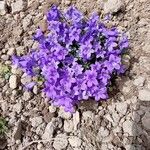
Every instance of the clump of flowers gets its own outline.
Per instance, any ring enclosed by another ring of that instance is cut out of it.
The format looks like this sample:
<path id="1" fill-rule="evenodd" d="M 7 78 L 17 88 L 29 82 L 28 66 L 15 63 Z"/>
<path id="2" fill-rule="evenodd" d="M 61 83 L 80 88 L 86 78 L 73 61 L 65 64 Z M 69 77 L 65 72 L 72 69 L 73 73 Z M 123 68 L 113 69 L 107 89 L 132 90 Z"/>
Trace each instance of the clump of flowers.
<path id="1" fill-rule="evenodd" d="M 124 52 L 128 47 L 128 42 L 127 38 L 123 34 L 119 33 L 115 27 L 107 28 L 103 23 L 99 21 L 99 17 L 97 14 L 93 14 L 89 19 L 85 19 L 82 13 L 75 8 L 71 7 L 63 14 L 56 6 L 52 6 L 51 10 L 47 14 L 48 30 L 47 35 L 43 33 L 40 28 L 39 28 L 34 36 L 34 40 L 39 42 L 39 46 L 37 50 L 32 50 L 29 54 L 20 57 L 16 56 L 13 57 L 13 61 L 15 65 L 22 68 L 28 75 L 37 77 L 41 76 L 45 79 L 44 84 L 44 88 L 43 90 L 48 98 L 51 100 L 54 105 L 59 106 L 63 106 L 66 111 L 74 112 L 74 105 L 83 100 L 87 100 L 92 97 L 96 101 L 108 98 L 108 88 L 111 82 L 111 78 L 119 74 L 124 72 L 124 67 L 122 63 L 122 56 Z M 31 83 L 29 86 L 30 88 L 35 83 Z"/>

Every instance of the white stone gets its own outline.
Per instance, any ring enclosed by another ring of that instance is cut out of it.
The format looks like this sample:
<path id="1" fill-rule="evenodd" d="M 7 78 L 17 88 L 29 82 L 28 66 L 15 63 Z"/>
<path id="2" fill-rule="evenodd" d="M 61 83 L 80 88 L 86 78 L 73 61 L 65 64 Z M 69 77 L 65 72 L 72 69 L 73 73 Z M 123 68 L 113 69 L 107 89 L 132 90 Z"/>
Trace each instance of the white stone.
<path id="1" fill-rule="evenodd" d="M 56 127 L 55 122 L 55 121 L 53 118 L 52 121 L 48 123 L 46 127 L 43 135 L 42 136 L 43 141 L 44 140 L 48 140 L 53 137 L 54 131 Z"/>
<path id="2" fill-rule="evenodd" d="M 142 123 L 145 129 L 150 131 L 150 112 L 146 112 L 146 113 L 142 119 Z"/>
<path id="3" fill-rule="evenodd" d="M 94 118 L 94 113 L 91 111 L 85 111 L 84 113 L 83 111 L 82 118 L 82 119 L 87 121 L 88 120 L 93 120 Z"/>
<path id="4" fill-rule="evenodd" d="M 32 95 L 33 94 L 29 91 L 25 91 L 23 94 L 23 100 L 27 101 L 31 99 Z"/>
<path id="5" fill-rule="evenodd" d="M 138 78 L 134 80 L 133 84 L 137 86 L 141 86 L 139 87 L 143 86 L 145 79 L 144 77 L 140 76 Z"/>
<path id="6" fill-rule="evenodd" d="M 43 120 L 41 116 L 37 116 L 39 117 L 35 117 L 30 119 L 31 123 L 32 126 L 36 128 L 37 127 L 41 124 L 42 124 Z"/>
<path id="7" fill-rule="evenodd" d="M 71 136 L 68 140 L 71 146 L 76 148 L 81 146 L 81 139 L 76 136 Z"/>
<path id="8" fill-rule="evenodd" d="M 22 104 L 20 103 L 16 103 L 13 107 L 13 111 L 18 113 L 19 114 L 20 113 L 22 108 Z"/>
<path id="9" fill-rule="evenodd" d="M 133 136 L 133 122 L 129 120 L 126 120 L 123 124 L 123 129 L 124 133 L 127 133 L 131 136 Z"/>
<path id="10" fill-rule="evenodd" d="M 60 109 L 58 113 L 59 116 L 64 119 L 70 119 L 71 117 L 72 116 L 70 112 L 65 112 L 63 107 L 60 107 Z"/>
<path id="11" fill-rule="evenodd" d="M 120 114 L 125 115 L 127 111 L 127 104 L 124 102 L 120 102 L 122 103 L 116 103 L 116 109 Z"/>
<path id="12" fill-rule="evenodd" d="M 27 17 L 23 19 L 23 29 L 26 30 L 27 28 L 31 23 L 32 16 L 30 15 L 27 16 Z"/>
<path id="13" fill-rule="evenodd" d="M 116 13 L 117 12 L 124 7 L 124 2 L 123 4 L 122 0 L 107 0 L 104 4 L 104 13 Z"/>
<path id="14" fill-rule="evenodd" d="M 5 15 L 6 13 L 6 5 L 5 1 L 0 1 L 0 15 Z"/>
<path id="15" fill-rule="evenodd" d="M 49 107 L 49 112 L 51 113 L 55 113 L 56 111 L 56 107 L 52 105 L 50 106 Z"/>
<path id="16" fill-rule="evenodd" d="M 103 138 L 108 136 L 109 134 L 109 130 L 107 128 L 101 127 L 100 128 L 98 133 L 98 137 L 99 136 Z"/>
<path id="17" fill-rule="evenodd" d="M 138 98 L 142 101 L 150 101 L 150 90 L 146 89 L 142 89 L 144 90 L 140 90 L 139 93 Z"/>
<path id="18" fill-rule="evenodd" d="M 9 84 L 10 88 L 14 89 L 17 88 L 17 84 L 18 84 L 17 80 L 17 76 L 15 75 L 11 75 L 9 79 Z"/>
<path id="19" fill-rule="evenodd" d="M 61 150 L 66 149 L 67 145 L 68 145 L 68 141 L 66 135 L 62 134 L 60 134 L 56 136 L 54 140 L 53 147 L 57 150 Z"/>
<path id="20" fill-rule="evenodd" d="M 74 127 L 73 125 L 73 121 L 71 120 L 65 120 L 64 123 L 64 131 L 68 133 L 73 131 Z"/>
<path id="21" fill-rule="evenodd" d="M 111 116 L 109 115 L 111 114 L 106 114 L 104 117 L 109 121 L 112 123 L 114 122 Z"/>
<path id="22" fill-rule="evenodd" d="M 26 6 L 26 4 L 24 0 L 17 0 L 17 1 L 11 4 L 12 9 L 12 13 L 16 13 L 22 11 Z"/>
<path id="23" fill-rule="evenodd" d="M 77 130 L 78 126 L 78 125 L 80 122 L 80 116 L 78 111 L 77 111 L 73 114 L 73 118 L 74 130 Z"/>
<path id="24" fill-rule="evenodd" d="M 7 55 L 11 56 L 15 53 L 15 49 L 13 48 L 9 48 L 8 53 L 7 51 Z"/>

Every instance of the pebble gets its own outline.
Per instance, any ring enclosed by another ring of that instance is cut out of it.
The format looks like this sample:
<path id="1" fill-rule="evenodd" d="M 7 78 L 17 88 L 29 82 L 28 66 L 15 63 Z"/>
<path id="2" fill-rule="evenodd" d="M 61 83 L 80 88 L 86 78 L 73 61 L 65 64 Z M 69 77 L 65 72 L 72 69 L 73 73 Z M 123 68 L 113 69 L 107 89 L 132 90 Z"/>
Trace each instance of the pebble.
<path id="1" fill-rule="evenodd" d="M 39 117 L 35 117 L 30 119 L 31 123 L 31 125 L 35 128 L 39 126 L 41 123 L 42 125 L 43 120 L 41 116 L 37 116 Z"/>
<path id="2" fill-rule="evenodd" d="M 16 141 L 21 139 L 22 126 L 22 122 L 20 121 L 19 120 L 16 124 L 12 134 L 13 135 L 13 139 Z"/>
<path id="3" fill-rule="evenodd" d="M 75 136 L 71 136 L 68 140 L 71 146 L 75 148 L 80 148 L 81 144 L 81 139 L 79 137 Z"/>
<path id="4" fill-rule="evenodd" d="M 145 79 L 144 77 L 140 76 L 134 80 L 133 84 L 139 87 L 142 87 L 144 83 Z"/>
<path id="5" fill-rule="evenodd" d="M 53 146 L 56 150 L 61 150 L 66 149 L 67 145 L 68 145 L 68 141 L 66 135 L 64 134 L 59 134 L 55 137 L 54 141 Z"/>
<path id="6" fill-rule="evenodd" d="M 104 4 L 104 12 L 105 14 L 110 13 L 115 13 L 124 8 L 124 4 L 122 0 L 107 0 Z"/>
<path id="7" fill-rule="evenodd" d="M 84 113 L 83 111 L 82 118 L 83 120 L 87 121 L 88 120 L 92 120 L 90 121 L 94 120 L 94 113 L 91 111 L 85 111 Z"/>
<path id="8" fill-rule="evenodd" d="M 17 0 L 17 1 L 11 4 L 12 12 L 12 13 L 16 13 L 21 11 L 25 9 L 26 7 L 26 2 L 23 0 Z"/>
<path id="9" fill-rule="evenodd" d="M 13 111 L 17 113 L 18 114 L 21 112 L 22 108 L 22 103 L 19 102 L 17 103 L 13 106 Z"/>
<path id="10" fill-rule="evenodd" d="M 72 120 L 65 120 L 64 123 L 64 131 L 68 133 L 72 132 L 74 128 Z"/>
<path id="11" fill-rule="evenodd" d="M 24 31 L 26 31 L 28 26 L 32 23 L 31 22 L 32 17 L 33 16 L 29 15 L 23 19 L 23 27 Z"/>
<path id="12" fill-rule="evenodd" d="M 78 126 L 80 122 L 80 115 L 78 111 L 76 111 L 73 115 L 73 120 L 74 130 L 75 132 L 78 128 Z"/>
<path id="13" fill-rule="evenodd" d="M 123 124 L 123 129 L 124 133 L 127 133 L 131 136 L 133 136 L 133 122 L 129 120 L 126 120 Z"/>
<path id="14" fill-rule="evenodd" d="M 60 107 L 60 109 L 58 113 L 58 116 L 64 119 L 70 119 L 72 115 L 71 114 L 70 112 L 66 112 L 65 113 L 64 108 Z"/>
<path id="15" fill-rule="evenodd" d="M 43 141 L 44 140 L 48 140 L 53 137 L 54 132 L 56 128 L 61 128 L 62 126 L 62 120 L 59 118 L 54 119 L 56 118 L 52 118 L 52 121 L 48 123 L 46 127 L 43 135 L 42 136 Z"/>
<path id="16" fill-rule="evenodd" d="M 138 98 L 142 101 L 150 101 L 150 90 L 146 89 L 142 89 L 144 90 L 140 90 L 139 93 Z"/>
<path id="17" fill-rule="evenodd" d="M 31 99 L 32 97 L 32 93 L 29 91 L 25 91 L 23 94 L 23 100 L 27 101 Z"/>
<path id="18" fill-rule="evenodd" d="M 49 107 L 49 112 L 51 113 L 55 113 L 56 111 L 56 107 L 52 105 L 50 106 Z"/>
<path id="19" fill-rule="evenodd" d="M 12 47 L 13 48 L 9 48 L 7 54 L 7 55 L 11 56 L 15 53 L 15 49 Z"/>
<path id="20" fill-rule="evenodd" d="M 17 88 L 18 84 L 18 80 L 16 75 L 11 75 L 9 79 L 9 85 L 11 89 L 13 89 Z"/>
<path id="21" fill-rule="evenodd" d="M 125 115 L 127 111 L 127 104 L 124 102 L 120 102 L 122 103 L 116 103 L 116 109 L 120 114 Z"/>
<path id="22" fill-rule="evenodd" d="M 0 1 L 0 15 L 5 15 L 7 11 L 6 6 L 6 2 L 4 1 Z"/>
<path id="23" fill-rule="evenodd" d="M 146 112 L 143 118 L 142 119 L 142 123 L 145 129 L 150 131 L 150 112 Z"/>

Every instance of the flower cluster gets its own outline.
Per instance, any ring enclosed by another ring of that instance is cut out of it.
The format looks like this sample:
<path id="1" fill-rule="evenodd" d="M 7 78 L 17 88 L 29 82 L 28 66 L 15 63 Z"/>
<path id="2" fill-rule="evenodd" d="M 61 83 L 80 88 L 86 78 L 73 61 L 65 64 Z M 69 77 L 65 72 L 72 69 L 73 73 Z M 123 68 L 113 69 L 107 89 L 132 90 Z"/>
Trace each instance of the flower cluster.
<path id="1" fill-rule="evenodd" d="M 39 42 L 39 46 L 37 50 L 32 50 L 30 54 L 19 57 L 17 56 L 13 56 L 13 60 L 14 64 L 23 69 L 28 75 L 35 76 L 41 76 L 45 79 L 44 86 L 44 91 L 47 97 L 50 98 L 53 104 L 59 106 L 63 106 L 65 110 L 70 112 L 74 111 L 74 105 L 78 103 L 79 101 L 84 100 L 91 98 L 95 99 L 97 101 L 108 98 L 107 91 L 112 77 L 118 74 L 123 73 L 124 67 L 122 64 L 121 56 L 128 47 L 128 41 L 125 35 L 120 34 L 116 27 L 107 28 L 103 23 L 99 21 L 99 17 L 97 14 L 93 14 L 89 19 L 85 19 L 82 13 L 75 8 L 71 7 L 63 14 L 56 6 L 52 6 L 51 10 L 47 14 L 48 31 L 47 34 L 43 33 L 40 28 L 39 28 L 34 36 L 34 40 Z M 28 86 L 34 85 L 34 83 Z"/>

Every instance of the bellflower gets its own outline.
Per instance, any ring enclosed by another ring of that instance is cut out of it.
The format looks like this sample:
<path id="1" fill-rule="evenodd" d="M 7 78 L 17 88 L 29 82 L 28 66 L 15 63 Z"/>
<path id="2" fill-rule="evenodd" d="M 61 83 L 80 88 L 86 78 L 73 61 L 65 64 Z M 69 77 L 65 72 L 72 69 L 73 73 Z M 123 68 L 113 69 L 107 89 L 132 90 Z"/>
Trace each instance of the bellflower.
<path id="1" fill-rule="evenodd" d="M 33 37 L 33 39 L 39 43 L 37 50 L 31 50 L 31 52 L 26 55 L 22 56 L 12 56 L 13 63 L 16 67 L 20 67 L 23 71 L 27 73 L 28 75 L 37 77 L 41 76 L 44 78 L 44 82 L 43 91 L 52 103 L 57 106 L 63 106 L 66 111 L 73 112 L 74 110 L 74 106 L 82 100 L 94 99 L 97 101 L 104 100 L 108 98 L 108 89 L 111 84 L 111 80 L 114 75 L 118 75 L 125 71 L 124 65 L 122 63 L 122 56 L 125 51 L 129 46 L 129 43 L 127 37 L 118 32 L 117 28 L 108 28 L 104 23 L 100 21 L 99 17 L 95 12 L 89 19 L 85 18 L 83 14 L 78 10 L 72 6 L 64 13 L 59 10 L 57 6 L 52 6 L 51 10 L 47 11 L 47 21 L 48 25 L 46 34 L 39 27 Z M 39 83 L 31 82 L 26 85 L 26 89 L 32 89 L 33 86 Z"/>

